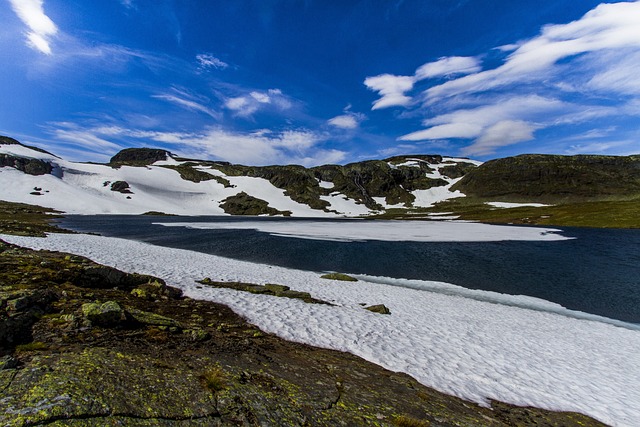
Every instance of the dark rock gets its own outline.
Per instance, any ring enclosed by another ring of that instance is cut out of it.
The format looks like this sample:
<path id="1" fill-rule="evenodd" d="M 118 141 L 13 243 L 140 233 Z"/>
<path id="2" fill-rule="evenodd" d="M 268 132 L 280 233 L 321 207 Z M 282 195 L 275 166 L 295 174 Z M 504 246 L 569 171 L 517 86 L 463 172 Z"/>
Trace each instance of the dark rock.
<path id="1" fill-rule="evenodd" d="M 132 194 L 132 192 L 129 185 L 126 181 L 116 181 L 111 184 L 110 190 L 115 192 L 119 192 L 125 194 Z"/>
<path id="2" fill-rule="evenodd" d="M 2 370 L 15 369 L 18 365 L 18 360 L 13 357 L 9 355 L 5 355 L 7 356 L 0 357 L 0 371 Z"/>
<path id="3" fill-rule="evenodd" d="M 121 151 L 112 157 L 109 164 L 116 167 L 125 165 L 132 166 L 146 166 L 162 160 L 166 160 L 169 155 L 170 157 L 170 152 L 161 149 L 143 148 L 128 148 Z"/>
<path id="4" fill-rule="evenodd" d="M 51 174 L 53 167 L 49 162 L 37 159 L 30 159 L 18 157 L 7 154 L 0 154 L 0 167 L 12 167 L 30 175 L 38 176 L 40 175 Z"/>

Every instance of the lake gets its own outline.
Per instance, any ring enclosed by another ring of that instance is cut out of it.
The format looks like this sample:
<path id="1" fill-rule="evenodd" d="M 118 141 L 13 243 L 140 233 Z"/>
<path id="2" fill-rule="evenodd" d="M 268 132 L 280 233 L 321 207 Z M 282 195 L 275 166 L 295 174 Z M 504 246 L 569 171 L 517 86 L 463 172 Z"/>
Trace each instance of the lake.
<path id="1" fill-rule="evenodd" d="M 58 221 L 61 226 L 73 230 L 142 241 L 156 245 L 197 251 L 237 259 L 312 271 L 334 271 L 383 277 L 440 281 L 465 287 L 516 295 L 526 295 L 550 301 L 571 309 L 633 323 L 640 324 L 640 230 L 598 229 L 554 227 L 571 240 L 545 241 L 440 242 L 392 241 L 331 241 L 285 237 L 255 230 L 228 228 L 248 222 L 289 222 L 302 229 L 309 219 L 218 217 L 118 216 L 69 216 Z M 226 227 L 221 229 L 196 229 L 158 225 L 153 223 L 217 223 Z M 315 220 L 331 225 L 350 220 Z M 351 222 L 356 227 L 365 221 Z"/>

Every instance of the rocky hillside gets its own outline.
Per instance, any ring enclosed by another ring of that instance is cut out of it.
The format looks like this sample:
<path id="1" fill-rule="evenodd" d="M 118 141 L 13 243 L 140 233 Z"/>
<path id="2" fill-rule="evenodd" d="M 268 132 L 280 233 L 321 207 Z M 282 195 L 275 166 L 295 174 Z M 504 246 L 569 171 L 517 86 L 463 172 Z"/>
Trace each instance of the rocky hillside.
<path id="1" fill-rule="evenodd" d="M 520 156 L 498 159 L 487 162 L 464 176 L 454 187 L 467 195 L 492 200 L 558 203 L 556 202 L 613 199 L 626 199 L 640 196 L 640 155 L 627 157 L 586 155 L 569 156 L 549 155 L 520 155 Z"/>
<path id="2" fill-rule="evenodd" d="M 322 216 L 354 216 L 385 212 L 390 209 L 427 208 L 440 201 L 453 197 L 461 197 L 461 193 L 448 190 L 466 173 L 480 163 L 467 159 L 456 159 L 433 155 L 400 156 L 378 161 L 367 161 L 343 165 L 328 165 L 310 168 L 295 165 L 258 167 L 238 165 L 223 162 L 178 158 L 166 150 L 147 148 L 129 148 L 118 153 L 105 165 L 69 162 L 5 137 L 0 142 L 0 182 L 14 184 L 4 196 L 8 201 L 34 203 L 73 213 L 142 213 L 150 211 L 178 214 L 208 214 Z"/>
<path id="3" fill-rule="evenodd" d="M 180 158 L 165 150 L 148 148 L 129 148 L 115 155 L 108 164 L 86 164 L 67 161 L 35 147 L 26 146 L 11 138 L 0 136 L 0 174 L 1 198 L 8 201 L 41 205 L 69 213 L 92 214 L 140 214 L 149 212 L 184 215 L 269 215 L 307 217 L 365 216 L 381 218 L 428 219 L 434 220 L 459 219 L 489 222 L 600 227 L 640 227 L 640 156 L 590 156 L 524 155 L 485 162 L 433 155 L 411 155 L 339 165 L 326 165 L 310 168 L 295 165 L 253 166 L 235 165 L 228 162 Z"/>

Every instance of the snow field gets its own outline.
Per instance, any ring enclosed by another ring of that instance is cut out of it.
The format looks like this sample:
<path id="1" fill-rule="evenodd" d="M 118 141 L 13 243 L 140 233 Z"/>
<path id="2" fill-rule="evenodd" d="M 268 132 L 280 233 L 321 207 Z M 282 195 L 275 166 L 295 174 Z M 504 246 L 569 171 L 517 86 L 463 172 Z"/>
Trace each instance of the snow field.
<path id="1" fill-rule="evenodd" d="M 54 235 L 44 238 L 0 236 L 8 242 L 38 249 L 59 250 L 79 254 L 126 271 L 153 274 L 184 290 L 187 296 L 223 303 L 264 330 L 290 340 L 353 353 L 391 370 L 405 372 L 424 384 L 444 392 L 486 405 L 490 399 L 557 410 L 582 412 L 614 426 L 637 426 L 640 419 L 640 365 L 636 356 L 640 345 L 640 332 L 597 321 L 592 321 L 456 294 L 454 286 L 442 292 L 395 287 L 371 281 L 343 282 L 320 279 L 318 273 L 245 262 L 183 250 L 159 247 L 121 239 L 87 235 Z M 316 298 L 332 302 L 338 306 L 306 304 L 297 300 L 205 287 L 194 282 L 204 277 L 258 283 L 280 283 L 296 290 L 309 292 Z M 393 313 L 387 316 L 368 312 L 359 304 L 385 304 Z M 448 286 L 432 282 L 434 289 Z"/>
<path id="2" fill-rule="evenodd" d="M 289 237 L 341 241 L 363 241 L 368 240 L 391 241 L 444 242 L 464 242 L 522 240 L 529 241 L 533 240 L 556 241 L 569 239 L 557 233 L 561 230 L 533 227 L 501 226 L 467 222 L 431 222 L 367 220 L 342 220 L 340 221 L 305 221 L 302 226 L 298 223 L 285 221 L 271 222 L 252 221 L 232 222 L 182 222 L 160 223 L 155 224 L 171 227 L 186 227 L 196 229 L 250 229 L 281 236 Z"/>

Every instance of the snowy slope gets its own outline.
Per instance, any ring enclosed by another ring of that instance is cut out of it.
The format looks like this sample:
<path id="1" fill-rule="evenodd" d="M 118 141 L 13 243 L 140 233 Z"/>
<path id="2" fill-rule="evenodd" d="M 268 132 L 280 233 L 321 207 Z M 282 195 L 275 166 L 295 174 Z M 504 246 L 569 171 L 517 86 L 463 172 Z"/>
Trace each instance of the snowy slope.
<path id="1" fill-rule="evenodd" d="M 376 213 L 360 202 L 337 191 L 319 198 L 329 203 L 327 212 L 293 200 L 281 188 L 275 187 L 268 179 L 245 176 L 228 176 L 219 170 L 209 167 L 196 167 L 197 171 L 222 178 L 232 184 L 227 186 L 215 179 L 195 182 L 183 179 L 177 171 L 162 166 L 175 166 L 186 163 L 171 157 L 147 166 L 123 166 L 116 168 L 106 165 L 71 162 L 18 144 L 0 145 L 0 153 L 24 159 L 38 159 L 53 165 L 53 174 L 39 175 L 30 175 L 9 166 L 0 167 L 0 200 L 40 205 L 64 212 L 78 214 L 140 214 L 151 211 L 182 215 L 225 215 L 224 210 L 219 205 L 227 198 L 243 192 L 254 197 L 268 202 L 269 207 L 282 211 L 290 211 L 293 217 L 360 216 Z M 430 178 L 441 178 L 450 183 L 446 186 L 412 192 L 416 199 L 414 207 L 428 207 L 439 201 L 465 195 L 448 190 L 456 181 L 439 173 L 439 168 L 459 162 L 478 163 L 467 159 L 444 159 L 442 164 L 428 164 L 436 171 L 426 175 Z M 129 186 L 131 193 L 123 193 L 111 190 L 111 183 L 124 180 Z M 398 166 L 417 166 L 425 160 L 415 159 Z M 327 189 L 334 185 L 329 182 L 319 182 L 320 188 Z M 388 208 L 383 198 L 375 198 L 383 207 Z"/>

